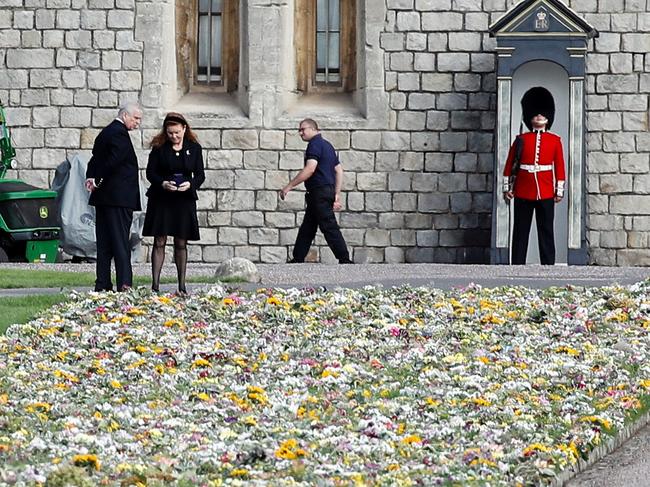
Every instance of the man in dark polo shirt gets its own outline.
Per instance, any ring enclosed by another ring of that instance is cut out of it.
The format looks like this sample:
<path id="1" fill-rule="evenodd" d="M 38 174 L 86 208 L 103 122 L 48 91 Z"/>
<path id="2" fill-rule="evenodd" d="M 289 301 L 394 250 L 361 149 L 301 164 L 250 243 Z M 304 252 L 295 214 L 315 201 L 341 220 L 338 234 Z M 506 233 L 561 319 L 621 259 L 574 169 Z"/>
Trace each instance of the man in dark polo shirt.
<path id="1" fill-rule="evenodd" d="M 303 141 L 309 142 L 305 152 L 305 165 L 298 175 L 291 180 L 289 184 L 280 191 L 280 198 L 284 200 L 287 194 L 294 188 L 304 182 L 306 190 L 305 198 L 306 202 L 306 208 L 304 218 L 299 230 L 293 250 L 293 258 L 288 262 L 295 263 L 303 263 L 319 226 L 325 238 L 328 245 L 341 264 L 352 263 L 346 244 L 334 215 L 334 210 L 341 210 L 340 195 L 342 180 L 343 170 L 334 148 L 329 142 L 322 138 L 316 122 L 312 119 L 306 118 L 299 124 L 299 133 Z"/>

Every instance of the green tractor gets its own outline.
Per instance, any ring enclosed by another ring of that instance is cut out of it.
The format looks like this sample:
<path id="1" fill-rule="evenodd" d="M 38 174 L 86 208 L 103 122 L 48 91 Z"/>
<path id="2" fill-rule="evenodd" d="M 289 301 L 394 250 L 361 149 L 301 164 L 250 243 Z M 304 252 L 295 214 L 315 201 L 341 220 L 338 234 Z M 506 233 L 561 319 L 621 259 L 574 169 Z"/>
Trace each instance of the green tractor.
<path id="1" fill-rule="evenodd" d="M 60 228 L 58 224 L 58 215 L 56 202 L 57 192 L 50 190 L 43 190 L 16 179 L 4 179 L 8 170 L 16 167 L 16 152 L 12 145 L 3 106 L 0 101 L 0 262 L 10 261 L 51 263 L 55 262 L 58 252 Z"/>

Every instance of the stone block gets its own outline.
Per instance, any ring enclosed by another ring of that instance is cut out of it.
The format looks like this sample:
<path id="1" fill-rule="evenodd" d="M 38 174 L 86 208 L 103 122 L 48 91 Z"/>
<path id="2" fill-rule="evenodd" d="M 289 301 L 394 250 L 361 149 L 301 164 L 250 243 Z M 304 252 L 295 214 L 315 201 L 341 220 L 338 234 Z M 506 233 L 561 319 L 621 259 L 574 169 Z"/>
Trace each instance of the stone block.
<path id="1" fill-rule="evenodd" d="M 50 128 L 59 126 L 59 112 L 58 108 L 54 107 L 35 107 L 33 110 L 33 128 Z"/>
<path id="2" fill-rule="evenodd" d="M 85 30 L 77 30 L 73 31 L 66 31 L 65 36 L 65 46 L 69 49 L 90 49 L 92 45 L 92 35 L 91 31 Z"/>
<path id="3" fill-rule="evenodd" d="M 596 52 L 605 53 L 612 53 L 621 51 L 621 34 L 617 33 L 608 32 L 610 26 L 608 25 L 606 29 L 602 30 L 598 27 L 594 26 L 600 30 L 598 38 L 594 39 L 594 44 Z M 591 22 L 589 20 L 585 19 L 587 22 Z"/>
<path id="4" fill-rule="evenodd" d="M 29 31 L 22 31 L 21 36 L 21 46 L 25 48 L 38 48 L 42 47 L 42 35 L 40 31 L 31 30 Z"/>
<path id="5" fill-rule="evenodd" d="M 489 14 L 482 12 L 469 12 L 465 14 L 465 30 L 472 32 L 487 32 L 489 27 Z"/>
<path id="6" fill-rule="evenodd" d="M 414 174 L 410 172 L 393 172 L 388 175 L 388 191 L 411 191 L 411 180 Z"/>
<path id="7" fill-rule="evenodd" d="M 42 42 L 44 48 L 60 48 L 64 47 L 64 32 L 60 31 L 51 30 L 43 31 L 43 35 Z"/>
<path id="8" fill-rule="evenodd" d="M 385 247 L 390 245 L 390 241 L 391 233 L 389 230 L 381 229 L 367 229 L 365 235 L 364 244 L 369 247 Z"/>
<path id="9" fill-rule="evenodd" d="M 279 230 L 272 228 L 252 228 L 248 230 L 249 234 L 249 243 L 256 245 L 277 245 L 279 242 Z"/>
<path id="10" fill-rule="evenodd" d="M 634 266 L 639 266 L 646 267 L 650 265 L 650 249 L 625 249 L 617 251 L 617 258 L 616 265 L 627 267 Z"/>
<path id="11" fill-rule="evenodd" d="M 80 17 L 80 25 L 82 29 L 91 30 L 101 30 L 106 29 L 107 25 L 107 18 L 106 11 L 98 10 L 82 9 Z"/>
<path id="12" fill-rule="evenodd" d="M 603 134 L 603 150 L 606 152 L 635 152 L 634 144 L 630 144 L 630 139 L 629 134 L 624 133 L 620 132 L 607 132 Z"/>
<path id="13" fill-rule="evenodd" d="M 445 193 L 449 193 L 462 192 L 467 191 L 467 175 L 464 173 L 449 173 L 445 174 L 440 174 L 438 178 L 438 191 Z"/>
<path id="14" fill-rule="evenodd" d="M 113 49 L 115 46 L 115 33 L 112 31 L 93 31 L 93 47 L 96 49 Z"/>
<path id="15" fill-rule="evenodd" d="M 650 195 L 614 195 L 610 197 L 610 213 L 624 215 L 650 215 Z"/>
<path id="16" fill-rule="evenodd" d="M 411 11 L 409 12 L 397 12 L 396 19 L 396 26 L 398 31 L 420 31 L 420 16 L 419 12 L 415 11 Z"/>
<path id="17" fill-rule="evenodd" d="M 416 91 L 420 89 L 420 75 L 417 73 L 397 73 L 397 77 L 398 89 L 401 91 Z"/>
<path id="18" fill-rule="evenodd" d="M 30 10 L 14 10 L 13 27 L 16 29 L 34 29 L 34 11 Z"/>
<path id="19" fill-rule="evenodd" d="M 125 70 L 142 70 L 143 58 L 142 53 L 139 52 L 125 51 L 122 56 L 122 68 Z"/>
<path id="20" fill-rule="evenodd" d="M 234 251 L 233 247 L 229 246 L 223 246 L 212 245 L 204 247 L 202 255 L 203 261 L 208 263 L 221 262 L 234 257 Z"/>
<path id="21" fill-rule="evenodd" d="M 384 249 L 384 261 L 387 263 L 403 263 L 405 260 L 405 256 L 404 249 L 397 247 L 388 247 Z"/>
<path id="22" fill-rule="evenodd" d="M 602 111 L 604 112 L 589 112 L 589 116 L 587 118 L 587 129 L 590 131 L 620 131 L 622 128 L 622 120 L 620 112 Z"/>
<path id="23" fill-rule="evenodd" d="M 423 170 L 424 164 L 424 154 L 417 152 L 401 152 L 399 156 L 399 169 L 403 171 L 414 171 L 419 172 Z"/>
<path id="24" fill-rule="evenodd" d="M 108 72 L 102 71 L 88 71 L 87 74 L 87 80 L 88 88 L 94 90 L 106 90 L 110 88 L 110 76 Z"/>
<path id="25" fill-rule="evenodd" d="M 429 72 L 435 69 L 436 61 L 436 54 L 430 53 L 423 53 L 419 52 L 414 54 L 414 62 L 413 66 L 416 71 L 422 71 Z"/>
<path id="26" fill-rule="evenodd" d="M 290 175 L 287 171 L 265 170 L 265 189 L 279 190 L 283 188 L 290 180 Z"/>
<path id="27" fill-rule="evenodd" d="M 429 33 L 427 37 L 428 37 L 428 51 L 436 53 L 439 52 L 448 52 L 448 33 L 444 32 L 437 32 L 435 33 Z"/>
<path id="28" fill-rule="evenodd" d="M 60 164 L 66 160 L 66 153 L 65 149 L 53 149 L 48 148 L 44 149 L 34 149 L 32 155 L 32 169 L 46 169 L 50 170 L 55 169 Z"/>
<path id="29" fill-rule="evenodd" d="M 248 234 L 247 230 L 243 228 L 229 227 L 221 227 L 218 229 L 219 241 L 220 245 L 244 245 L 248 244 Z"/>
<path id="30" fill-rule="evenodd" d="M 35 11 L 35 25 L 36 29 L 43 30 L 50 29 L 54 29 L 56 12 L 55 10 L 45 9 L 39 9 Z"/>
<path id="31" fill-rule="evenodd" d="M 406 49 L 412 51 L 422 51 L 426 50 L 427 46 L 427 35 L 423 33 L 413 32 L 408 32 L 406 38 Z"/>
<path id="32" fill-rule="evenodd" d="M 13 69 L 26 68 L 54 68 L 54 49 L 11 49 L 6 52 L 6 62 L 7 68 Z"/>
<path id="33" fill-rule="evenodd" d="M 388 52 L 395 51 L 402 51 L 405 47 L 405 34 L 400 32 L 383 32 L 380 36 L 380 44 L 383 49 Z"/>
<path id="34" fill-rule="evenodd" d="M 383 249 L 379 248 L 355 248 L 353 257 L 356 264 L 362 264 L 379 263 L 384 262 L 384 253 Z"/>
<path id="35" fill-rule="evenodd" d="M 459 214 L 468 212 L 472 210 L 472 197 L 471 193 L 456 193 L 450 195 L 450 206 L 452 213 Z"/>
<path id="36" fill-rule="evenodd" d="M 234 171 L 229 169 L 220 169 L 216 170 L 210 169 L 205 169 L 205 181 L 201 187 L 205 189 L 232 189 L 234 185 L 234 180 L 235 178 Z"/>
<path id="37" fill-rule="evenodd" d="M 357 182 L 357 186 L 358 190 L 363 191 L 385 191 L 387 186 L 387 173 L 379 172 L 374 172 L 370 173 L 356 173 Z"/>
<path id="38" fill-rule="evenodd" d="M 404 215 L 400 212 L 390 212 L 379 214 L 379 220 L 378 227 L 384 229 L 400 229 L 404 227 Z"/>
<path id="39" fill-rule="evenodd" d="M 280 130 L 261 130 L 259 135 L 260 139 L 260 148 L 263 149 L 280 150 L 284 149 L 284 145 L 285 135 L 284 131 Z M 277 165 L 277 157 L 276 159 L 276 167 Z"/>
<path id="40" fill-rule="evenodd" d="M 390 241 L 391 245 L 396 246 L 414 246 L 416 243 L 416 234 L 415 230 L 396 229 L 390 231 Z"/>
<path id="41" fill-rule="evenodd" d="M 646 152 L 643 153 L 621 154 L 620 159 L 620 169 L 622 173 L 646 173 L 650 172 L 650 153 Z"/>
<path id="42" fill-rule="evenodd" d="M 451 4 L 451 0 L 416 0 L 415 6 L 417 10 L 422 11 L 449 11 L 452 9 Z"/>
<path id="43" fill-rule="evenodd" d="M 80 137 L 81 133 L 79 129 L 75 128 L 49 128 L 45 130 L 45 146 L 55 148 L 57 147 L 74 149 L 80 147 Z"/>
<path id="44" fill-rule="evenodd" d="M 286 247 L 271 247 L 265 246 L 260 249 L 260 261 L 264 263 L 283 263 L 287 261 L 288 257 L 288 252 Z"/>
<path id="45" fill-rule="evenodd" d="M 391 150 L 402 151 L 410 149 L 410 134 L 407 132 L 403 132 L 385 131 L 381 133 L 381 149 L 386 150 Z"/>
<path id="46" fill-rule="evenodd" d="M 355 213 L 343 212 L 340 216 L 340 226 L 347 228 L 372 228 L 376 226 L 378 221 L 377 215 L 372 213 Z"/>
<path id="47" fill-rule="evenodd" d="M 398 113 L 398 117 L 397 126 L 398 130 L 417 131 L 424 130 L 426 123 L 426 112 L 408 111 L 401 111 Z"/>
<path id="48" fill-rule="evenodd" d="M 596 76 L 596 88 L 599 93 L 634 93 L 637 91 L 638 81 L 638 76 L 635 74 L 617 74 L 615 75 L 604 74 Z"/>
<path id="49" fill-rule="evenodd" d="M 264 171 L 240 169 L 236 169 L 235 171 L 234 189 L 265 189 L 264 180 Z"/>
<path id="50" fill-rule="evenodd" d="M 456 12 L 422 12 L 421 17 L 422 31 L 461 31 L 463 26 L 463 14 Z"/>
<path id="51" fill-rule="evenodd" d="M 133 30 L 122 30 L 116 32 L 116 36 L 115 41 L 116 45 L 116 49 L 123 51 L 142 51 L 143 47 L 143 43 L 138 41 L 134 41 L 134 34 Z"/>
<path id="52" fill-rule="evenodd" d="M 439 176 L 437 174 L 429 173 L 413 173 L 412 187 L 413 191 L 420 192 L 432 192 L 437 191 L 438 187 L 438 180 Z"/>
<path id="53" fill-rule="evenodd" d="M 450 51 L 472 51 L 476 52 L 481 50 L 481 34 L 477 32 L 450 32 L 448 38 Z"/>
<path id="54" fill-rule="evenodd" d="M 633 185 L 633 192 L 636 194 L 646 194 L 650 193 L 650 174 L 644 174 L 640 175 L 635 175 Z"/>
<path id="55" fill-rule="evenodd" d="M 78 53 L 78 61 L 79 67 L 89 69 L 98 69 L 100 66 L 100 57 L 99 53 L 95 52 L 87 52 L 83 51 Z"/>
<path id="56" fill-rule="evenodd" d="M 255 192 L 248 190 L 220 190 L 217 195 L 217 209 L 220 211 L 232 211 L 253 210 L 255 206 Z"/>
<path id="57" fill-rule="evenodd" d="M 469 132 L 468 136 L 467 147 L 470 152 L 479 153 L 492 153 L 493 149 L 493 139 L 494 135 L 490 132 Z"/>
<path id="58" fill-rule="evenodd" d="M 293 246 L 295 242 L 297 233 L 298 233 L 298 228 L 291 229 L 280 229 L 280 245 L 289 245 Z M 310 256 L 314 255 L 311 250 L 308 254 L 306 261 L 313 261 L 313 258 L 310 258 Z M 297 220 L 302 222 L 302 216 Z"/>
<path id="59" fill-rule="evenodd" d="M 625 231 L 621 230 L 619 231 L 601 231 L 599 238 L 599 246 L 603 248 L 627 248 L 627 235 Z"/>
<path id="60" fill-rule="evenodd" d="M 248 151 L 244 152 L 244 158 L 243 160 L 244 168 L 249 169 L 271 170 L 278 169 L 278 153 L 274 151 L 255 150 L 257 151 Z"/>
<path id="61" fill-rule="evenodd" d="M 450 210 L 449 201 L 449 196 L 445 194 L 425 194 L 417 194 L 417 210 L 426 213 L 447 212 Z"/>
<path id="62" fill-rule="evenodd" d="M 469 71 L 469 53 L 453 52 L 455 53 L 442 53 L 438 54 L 438 71 L 451 71 L 458 72 Z"/>
<path id="63" fill-rule="evenodd" d="M 426 91 L 446 93 L 452 90 L 453 82 L 453 74 L 449 73 L 422 73 L 421 78 L 422 90 Z"/>
<path id="64" fill-rule="evenodd" d="M 467 109 L 468 101 L 468 97 L 466 94 L 458 93 L 443 93 L 438 96 L 437 105 L 438 110 L 447 110 L 452 111 L 463 110 Z"/>
<path id="65" fill-rule="evenodd" d="M 137 91 L 141 89 L 142 83 L 142 74 L 138 71 L 118 71 L 110 73 L 111 85 L 111 90 L 122 91 Z"/>
<path id="66" fill-rule="evenodd" d="M 410 249 L 406 249 L 405 254 L 405 263 L 430 263 L 434 262 L 434 250 L 431 248 L 412 248 Z"/>
<path id="67" fill-rule="evenodd" d="M 12 89 L 16 90 L 28 88 L 29 81 L 28 70 L 10 69 L 2 69 L 0 72 L 0 89 Z M 3 102 L 7 103 L 6 98 Z"/>
<path id="68" fill-rule="evenodd" d="M 346 130 L 328 130 L 323 132 L 323 137 L 331 143 L 337 151 L 341 150 L 350 149 L 350 132 Z"/>
<path id="69" fill-rule="evenodd" d="M 638 93 L 633 94 L 611 94 L 607 97 L 610 110 L 618 110 L 628 112 L 645 112 L 648 108 L 648 95 Z"/>
<path id="70" fill-rule="evenodd" d="M 135 24 L 135 14 L 133 11 L 125 10 L 120 10 L 117 9 L 108 11 L 107 20 L 107 27 L 110 29 L 133 29 Z"/>
<path id="71" fill-rule="evenodd" d="M 98 103 L 98 96 L 97 92 L 89 90 L 79 90 L 74 92 L 74 105 L 79 106 L 95 107 Z M 114 119 L 115 114 L 113 109 L 111 115 Z M 106 125 L 110 119 L 107 119 L 103 125 Z M 93 118 L 93 124 L 95 124 L 95 120 Z"/>
<path id="72" fill-rule="evenodd" d="M 384 192 L 365 192 L 365 206 L 367 211 L 380 211 L 378 212 L 393 211 L 391 197 L 390 193 Z"/>
<path id="73" fill-rule="evenodd" d="M 389 54 L 390 60 L 390 69 L 393 71 L 409 71 L 409 72 L 413 70 L 413 60 L 414 58 L 413 53 L 407 52 L 394 52 Z"/>
<path id="74" fill-rule="evenodd" d="M 619 168 L 619 154 L 591 151 L 587 155 L 586 159 L 589 172 L 594 173 L 606 173 L 617 172 Z"/>
<path id="75" fill-rule="evenodd" d="M 294 213 L 284 212 L 269 212 L 265 214 L 265 226 L 272 228 L 292 228 L 296 226 L 296 219 Z"/>
<path id="76" fill-rule="evenodd" d="M 56 28 L 63 30 L 74 30 L 80 28 L 80 10 L 57 10 L 56 15 Z"/>
<path id="77" fill-rule="evenodd" d="M 644 53 L 648 53 L 648 46 L 650 46 L 650 33 L 623 33 L 622 36 L 622 50 L 626 52 Z M 636 28 L 633 23 L 632 25 L 632 30 Z"/>
<path id="78" fill-rule="evenodd" d="M 444 132 L 440 134 L 440 150 L 444 152 L 452 152 L 467 151 L 467 134 L 460 132 Z"/>
<path id="79" fill-rule="evenodd" d="M 399 111 L 405 109 L 407 101 L 407 97 L 405 93 L 398 92 L 390 93 L 390 108 L 394 111 Z"/>
<path id="80" fill-rule="evenodd" d="M 18 30 L 5 30 L 0 32 L 0 46 L 3 48 L 16 48 L 21 47 L 21 32 Z"/>
<path id="81" fill-rule="evenodd" d="M 258 131 L 251 129 L 241 129 L 239 130 L 224 130 L 222 136 L 222 147 L 225 149 L 257 149 L 259 145 Z"/>
<path id="82" fill-rule="evenodd" d="M 373 131 L 354 131 L 351 136 L 351 147 L 354 149 L 374 151 L 379 149 L 381 144 L 381 133 Z"/>
<path id="83" fill-rule="evenodd" d="M 352 151 L 342 151 L 338 153 L 339 158 L 344 170 L 347 174 L 344 177 L 344 182 L 351 177 L 350 172 L 355 171 L 371 171 L 374 166 L 374 153 L 370 152 Z"/>

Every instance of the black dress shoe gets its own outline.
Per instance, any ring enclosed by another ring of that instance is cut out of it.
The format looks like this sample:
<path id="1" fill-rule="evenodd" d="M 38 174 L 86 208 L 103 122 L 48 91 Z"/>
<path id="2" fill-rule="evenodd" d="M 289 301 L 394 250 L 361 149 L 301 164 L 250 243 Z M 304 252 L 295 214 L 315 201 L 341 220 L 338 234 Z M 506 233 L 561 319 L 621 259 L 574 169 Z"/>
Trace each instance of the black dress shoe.
<path id="1" fill-rule="evenodd" d="M 286 262 L 292 264 L 295 263 L 304 263 L 304 261 L 302 260 L 291 259 Z"/>
<path id="2" fill-rule="evenodd" d="M 350 259 L 342 259 L 344 260 L 339 260 L 339 264 L 354 264 L 354 262 Z"/>

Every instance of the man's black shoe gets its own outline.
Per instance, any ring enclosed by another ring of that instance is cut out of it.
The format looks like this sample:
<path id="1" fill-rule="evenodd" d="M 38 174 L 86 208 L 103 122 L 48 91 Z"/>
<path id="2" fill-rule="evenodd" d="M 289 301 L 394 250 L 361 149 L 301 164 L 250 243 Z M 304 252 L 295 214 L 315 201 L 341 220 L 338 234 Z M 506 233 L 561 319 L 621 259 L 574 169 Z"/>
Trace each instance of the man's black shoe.
<path id="1" fill-rule="evenodd" d="M 286 262 L 292 264 L 297 263 L 304 263 L 304 261 L 293 259 L 291 259 Z"/>
<path id="2" fill-rule="evenodd" d="M 339 260 L 339 264 L 354 264 L 354 262 L 350 259 Z"/>

